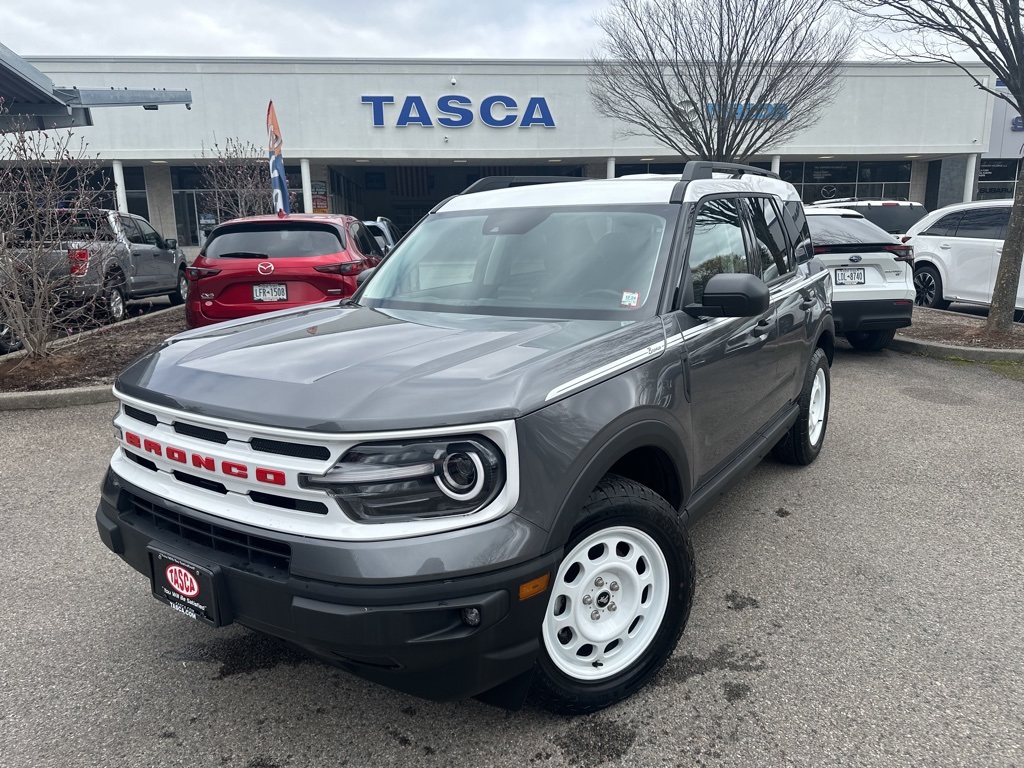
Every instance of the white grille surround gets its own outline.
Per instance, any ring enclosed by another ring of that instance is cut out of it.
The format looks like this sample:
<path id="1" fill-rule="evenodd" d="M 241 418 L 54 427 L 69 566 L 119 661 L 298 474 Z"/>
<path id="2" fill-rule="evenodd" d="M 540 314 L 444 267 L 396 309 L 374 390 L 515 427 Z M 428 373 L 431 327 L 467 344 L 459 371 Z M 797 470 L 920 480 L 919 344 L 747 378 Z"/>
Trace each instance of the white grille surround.
<path id="1" fill-rule="evenodd" d="M 353 433 L 329 433 L 277 428 L 203 416 L 155 405 L 113 389 L 121 403 L 158 419 L 156 426 L 128 415 L 123 406 L 114 420 L 119 444 L 111 459 L 111 469 L 124 480 L 159 497 L 214 516 L 270 531 L 335 541 L 376 541 L 408 538 L 462 529 L 494 520 L 510 512 L 518 502 L 520 484 L 517 434 L 514 420 L 424 429 Z M 506 471 L 505 484 L 492 502 L 476 512 L 417 520 L 389 522 L 360 522 L 349 516 L 326 490 L 299 486 L 299 475 L 325 475 L 346 452 L 359 444 L 479 434 L 493 441 L 503 453 Z M 253 450 L 250 441 L 257 438 L 330 449 L 330 458 L 318 460 Z M 252 500 L 250 491 L 325 505 L 327 514 L 288 509 Z M 228 437 L 226 445 L 174 431 L 174 422 L 221 432 Z M 174 471 L 223 485 L 226 493 L 198 486 L 175 477 Z M 156 471 L 127 457 L 128 452 L 150 463 Z"/>

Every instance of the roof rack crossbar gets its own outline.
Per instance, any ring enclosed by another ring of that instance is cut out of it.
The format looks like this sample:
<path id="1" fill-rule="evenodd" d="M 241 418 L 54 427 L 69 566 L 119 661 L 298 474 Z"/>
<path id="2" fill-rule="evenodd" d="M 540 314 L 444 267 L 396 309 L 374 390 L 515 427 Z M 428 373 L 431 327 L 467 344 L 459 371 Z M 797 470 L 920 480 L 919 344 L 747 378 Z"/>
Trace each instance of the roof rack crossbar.
<path id="1" fill-rule="evenodd" d="M 720 172 L 727 173 L 734 177 L 750 174 L 764 176 L 769 178 L 780 179 L 780 175 L 764 169 L 748 165 L 715 161 L 688 161 L 685 166 L 681 177 L 684 182 L 699 179 L 711 179 L 714 172 Z"/>
<path id="2" fill-rule="evenodd" d="M 469 185 L 461 194 L 468 194 L 486 191 L 539 184 L 578 181 L 585 181 L 589 180 L 581 177 L 553 176 L 493 176 L 481 178 Z"/>

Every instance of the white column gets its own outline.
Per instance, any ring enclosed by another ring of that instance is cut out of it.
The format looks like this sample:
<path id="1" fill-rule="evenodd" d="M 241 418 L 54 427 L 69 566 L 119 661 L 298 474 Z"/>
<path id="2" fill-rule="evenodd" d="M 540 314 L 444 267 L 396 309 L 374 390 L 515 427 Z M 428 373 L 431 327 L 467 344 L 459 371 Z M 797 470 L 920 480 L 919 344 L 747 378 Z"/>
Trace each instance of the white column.
<path id="1" fill-rule="evenodd" d="M 117 208 L 120 213 L 127 213 L 128 211 L 123 170 L 123 163 L 118 160 L 113 160 L 112 163 L 115 186 Z"/>
<path id="2" fill-rule="evenodd" d="M 773 155 L 771 159 L 771 173 L 779 174 L 780 170 L 781 160 L 781 155 Z"/>
<path id="3" fill-rule="evenodd" d="M 303 210 L 306 212 L 312 212 L 312 198 L 311 183 L 310 164 L 308 159 L 301 159 L 301 171 L 303 198 Z"/>
<path id="4" fill-rule="evenodd" d="M 967 156 L 967 166 L 965 174 L 963 201 L 968 202 L 973 200 L 974 190 L 977 173 L 977 164 L 978 154 L 971 154 Z"/>
<path id="5" fill-rule="evenodd" d="M 607 159 L 606 169 L 607 168 L 606 174 L 606 178 L 610 179 L 614 179 L 615 177 L 616 162 L 614 156 Z"/>

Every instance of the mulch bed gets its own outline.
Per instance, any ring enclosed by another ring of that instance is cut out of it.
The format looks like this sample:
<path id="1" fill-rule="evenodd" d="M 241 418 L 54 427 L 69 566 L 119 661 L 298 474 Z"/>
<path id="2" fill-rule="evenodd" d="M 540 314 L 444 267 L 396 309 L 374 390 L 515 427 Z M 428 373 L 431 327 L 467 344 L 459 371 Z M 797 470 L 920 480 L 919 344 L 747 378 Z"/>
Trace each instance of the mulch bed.
<path id="1" fill-rule="evenodd" d="M 29 361 L 21 357 L 0 357 L 0 392 L 19 392 L 96 385 L 112 384 L 116 374 L 154 345 L 185 329 L 183 306 L 151 313 L 129 323 L 105 327 L 95 332 L 68 340 L 49 357 L 39 361 Z M 1024 324 L 1015 324 L 1011 332 L 993 335 L 985 331 L 985 318 L 959 312 L 940 311 L 914 307 L 913 326 L 899 330 L 898 337 L 939 342 L 952 346 L 1024 350 Z"/>
<path id="2" fill-rule="evenodd" d="M 170 336 L 185 330 L 184 307 L 153 312 L 130 322 L 103 327 L 88 334 L 71 338 L 58 347 L 51 356 L 40 360 L 27 360 L 24 356 L 0 357 L 0 392 L 23 392 L 107 384 L 112 384 L 117 373 L 146 351 Z"/>

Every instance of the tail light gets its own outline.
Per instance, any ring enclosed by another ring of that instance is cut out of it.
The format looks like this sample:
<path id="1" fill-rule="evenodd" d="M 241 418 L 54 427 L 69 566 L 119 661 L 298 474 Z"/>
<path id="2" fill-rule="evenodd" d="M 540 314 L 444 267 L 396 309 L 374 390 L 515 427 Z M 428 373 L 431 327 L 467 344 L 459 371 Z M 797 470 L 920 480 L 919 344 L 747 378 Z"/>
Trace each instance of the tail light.
<path id="1" fill-rule="evenodd" d="M 906 235 L 904 235 L 900 238 L 902 243 L 906 243 L 910 240 L 912 236 Z"/>
<path id="2" fill-rule="evenodd" d="M 315 270 L 322 273 L 345 275 L 356 275 L 365 268 L 365 264 L 361 261 L 350 261 L 331 265 L 315 266 Z"/>
<path id="3" fill-rule="evenodd" d="M 914 250 L 912 245 L 885 245 L 885 250 L 895 254 L 895 261 L 900 262 L 904 262 L 909 264 L 913 264 L 914 258 Z"/>
<path id="4" fill-rule="evenodd" d="M 813 246 L 813 253 L 816 255 L 828 253 L 832 252 L 834 249 L 828 246 Z"/>
<path id="5" fill-rule="evenodd" d="M 84 249 L 68 249 L 68 257 L 70 269 L 71 276 L 83 276 L 87 274 L 90 255 L 89 251 Z"/>
<path id="6" fill-rule="evenodd" d="M 187 267 L 186 272 L 187 278 L 191 281 L 198 281 L 203 278 L 217 275 L 222 271 L 218 269 L 197 267 Z"/>

